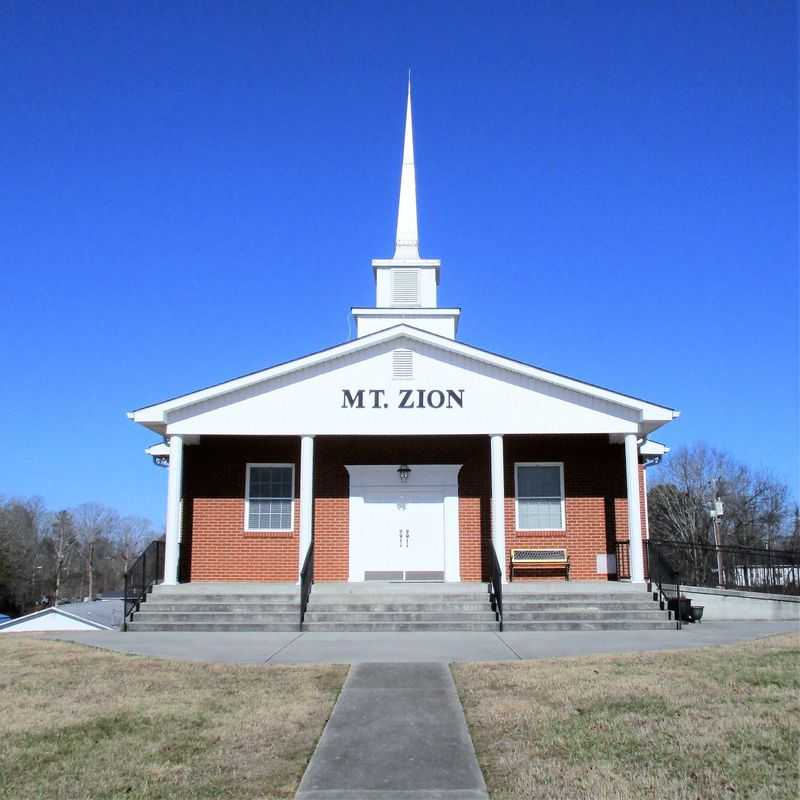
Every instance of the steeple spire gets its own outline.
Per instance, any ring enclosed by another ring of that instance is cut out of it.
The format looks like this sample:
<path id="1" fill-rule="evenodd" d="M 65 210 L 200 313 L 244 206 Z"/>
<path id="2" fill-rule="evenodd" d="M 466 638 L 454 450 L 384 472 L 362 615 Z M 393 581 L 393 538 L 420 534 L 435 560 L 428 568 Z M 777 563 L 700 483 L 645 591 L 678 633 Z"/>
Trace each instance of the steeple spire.
<path id="1" fill-rule="evenodd" d="M 419 246 L 416 195 L 416 188 L 414 154 L 411 97 L 411 79 L 409 70 L 407 102 L 404 143 L 397 225 L 396 244 L 394 259 L 420 259 Z"/>
<path id="2" fill-rule="evenodd" d="M 420 258 L 419 251 L 411 95 L 411 82 L 409 74 L 404 143 L 395 253 L 391 259 L 372 259 L 375 280 L 376 302 L 375 308 L 352 308 L 358 337 L 403 323 L 440 335 L 454 339 L 461 310 L 454 308 L 438 308 L 437 291 L 439 281 L 440 259 Z"/>

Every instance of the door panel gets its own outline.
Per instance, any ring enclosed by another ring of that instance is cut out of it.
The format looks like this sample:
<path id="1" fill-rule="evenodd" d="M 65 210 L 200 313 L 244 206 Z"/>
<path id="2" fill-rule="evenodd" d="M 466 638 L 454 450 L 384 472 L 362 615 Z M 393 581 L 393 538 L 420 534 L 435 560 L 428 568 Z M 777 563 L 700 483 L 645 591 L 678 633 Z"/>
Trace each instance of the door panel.
<path id="1" fill-rule="evenodd" d="M 364 496 L 359 520 L 353 520 L 358 530 L 359 563 L 363 565 L 363 579 L 369 580 L 442 580 L 444 575 L 444 507 L 442 494 L 416 492 L 402 494 L 372 493 Z"/>

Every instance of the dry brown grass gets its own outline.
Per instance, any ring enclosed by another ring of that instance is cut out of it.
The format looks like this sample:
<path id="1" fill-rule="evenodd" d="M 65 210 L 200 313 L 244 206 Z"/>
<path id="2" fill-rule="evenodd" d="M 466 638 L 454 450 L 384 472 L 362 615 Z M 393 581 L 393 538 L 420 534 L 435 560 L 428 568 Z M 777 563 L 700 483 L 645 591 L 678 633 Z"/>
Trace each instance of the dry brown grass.
<path id="1" fill-rule="evenodd" d="M 261 667 L 204 665 L 135 657 L 58 642 L 7 634 L 0 638 L 0 798 L 19 800 L 62 800 L 218 798 L 239 799 L 291 798 L 336 700 L 348 668 L 339 666 L 303 667 Z"/>
<path id="2" fill-rule="evenodd" d="M 607 798 L 676 798 L 696 800 L 752 798 L 797 800 L 800 795 L 800 636 L 785 635 L 733 646 L 686 651 L 514 663 L 458 665 L 453 671 L 482 768 L 493 800 L 556 798 L 603 800 Z"/>

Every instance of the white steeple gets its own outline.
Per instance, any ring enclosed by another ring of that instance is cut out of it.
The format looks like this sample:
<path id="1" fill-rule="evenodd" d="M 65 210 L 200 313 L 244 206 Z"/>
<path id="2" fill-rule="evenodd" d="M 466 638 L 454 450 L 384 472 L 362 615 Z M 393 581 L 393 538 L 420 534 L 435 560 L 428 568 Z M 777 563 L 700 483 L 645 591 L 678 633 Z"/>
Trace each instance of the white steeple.
<path id="1" fill-rule="evenodd" d="M 393 259 L 420 259 L 419 246 L 416 191 L 411 94 L 411 80 L 409 71 L 404 141 L 396 239 L 396 247 Z"/>
<path id="2" fill-rule="evenodd" d="M 439 259 L 423 259 L 419 253 L 415 165 L 411 97 L 411 84 L 409 71 L 403 153 L 398 211 L 395 252 L 391 259 L 373 259 L 372 263 L 376 284 L 376 304 L 374 308 L 352 308 L 358 337 L 402 323 L 414 326 L 454 339 L 460 313 L 460 309 L 438 308 L 437 301 L 440 263 Z"/>

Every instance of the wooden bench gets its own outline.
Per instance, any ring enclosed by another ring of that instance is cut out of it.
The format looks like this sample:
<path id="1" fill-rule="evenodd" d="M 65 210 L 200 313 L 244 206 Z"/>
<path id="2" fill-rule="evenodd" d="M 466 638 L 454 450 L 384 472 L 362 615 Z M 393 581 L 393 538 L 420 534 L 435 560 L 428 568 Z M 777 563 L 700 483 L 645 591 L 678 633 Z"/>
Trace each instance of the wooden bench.
<path id="1" fill-rule="evenodd" d="M 510 580 L 513 581 L 514 568 L 543 568 L 554 569 L 563 568 L 565 572 L 565 579 L 569 582 L 569 558 L 565 548 L 550 548 L 544 549 L 519 548 L 511 550 L 511 561 Z"/>

